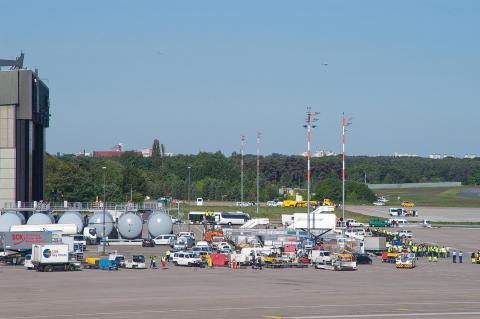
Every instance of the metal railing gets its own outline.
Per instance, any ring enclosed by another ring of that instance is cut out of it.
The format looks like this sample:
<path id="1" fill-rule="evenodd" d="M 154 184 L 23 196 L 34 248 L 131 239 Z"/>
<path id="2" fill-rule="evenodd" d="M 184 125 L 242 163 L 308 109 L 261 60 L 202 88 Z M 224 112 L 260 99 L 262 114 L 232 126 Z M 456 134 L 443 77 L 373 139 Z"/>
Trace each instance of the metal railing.
<path id="1" fill-rule="evenodd" d="M 127 211 L 134 211 L 144 209 L 148 209 L 155 210 L 164 208 L 161 203 L 154 202 L 132 203 L 119 203 L 107 202 L 105 205 L 101 202 L 44 202 L 41 201 L 37 202 L 6 202 L 2 210 L 17 209 L 35 210 L 39 211 L 44 210 L 54 211 L 77 210 L 103 210 L 104 206 L 106 210 Z"/>

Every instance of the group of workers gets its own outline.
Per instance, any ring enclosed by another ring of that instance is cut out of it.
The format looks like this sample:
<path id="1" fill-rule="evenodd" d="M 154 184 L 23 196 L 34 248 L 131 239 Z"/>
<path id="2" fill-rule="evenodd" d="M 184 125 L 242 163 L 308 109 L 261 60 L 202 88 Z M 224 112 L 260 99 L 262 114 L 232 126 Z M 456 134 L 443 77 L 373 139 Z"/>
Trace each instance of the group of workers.
<path id="1" fill-rule="evenodd" d="M 427 257 L 428 262 L 437 262 L 439 258 L 449 258 L 452 254 L 452 262 L 457 264 L 457 256 L 458 258 L 458 263 L 463 263 L 463 252 L 455 250 L 451 252 L 449 247 L 429 244 L 416 244 L 413 240 L 402 237 L 399 238 L 397 233 L 384 229 L 380 230 L 375 230 L 371 231 L 379 235 L 387 238 L 387 252 L 400 253 L 413 253 L 417 257 Z M 480 263 L 480 251 L 472 252 L 471 257 L 471 262 L 474 264 Z"/>

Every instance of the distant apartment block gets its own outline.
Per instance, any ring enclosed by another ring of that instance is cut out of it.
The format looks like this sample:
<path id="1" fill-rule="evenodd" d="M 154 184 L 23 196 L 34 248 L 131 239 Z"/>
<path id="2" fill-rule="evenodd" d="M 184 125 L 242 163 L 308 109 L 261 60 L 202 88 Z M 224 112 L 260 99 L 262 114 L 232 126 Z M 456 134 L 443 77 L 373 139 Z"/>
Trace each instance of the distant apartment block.
<path id="1" fill-rule="evenodd" d="M 399 153 L 395 152 L 394 155 L 394 157 L 420 157 L 416 154 L 402 153 Z"/>

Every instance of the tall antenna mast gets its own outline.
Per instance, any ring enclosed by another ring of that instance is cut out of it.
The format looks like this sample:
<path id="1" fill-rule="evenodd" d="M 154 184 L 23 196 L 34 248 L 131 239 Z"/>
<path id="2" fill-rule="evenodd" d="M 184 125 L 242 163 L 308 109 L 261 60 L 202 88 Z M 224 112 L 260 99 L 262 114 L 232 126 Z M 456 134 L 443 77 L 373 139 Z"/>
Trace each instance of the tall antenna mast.
<path id="1" fill-rule="evenodd" d="M 260 204 L 259 199 L 260 176 L 260 139 L 262 134 L 261 132 L 257 132 L 257 153 L 256 172 L 257 173 L 256 180 L 257 193 L 256 204 L 256 211 L 258 217 L 259 212 L 259 208 Z"/>
<path id="2" fill-rule="evenodd" d="M 310 226 L 311 217 L 310 219 L 311 205 L 310 185 L 311 183 L 311 163 L 310 165 L 311 158 L 311 150 L 310 146 L 311 142 L 311 129 L 317 126 L 313 124 L 318 121 L 317 115 L 320 113 L 311 111 L 311 107 L 307 107 L 305 122 L 307 123 L 303 126 L 307 129 L 307 226 L 308 236 L 310 236 L 311 224 Z"/>
<path id="3" fill-rule="evenodd" d="M 245 141 L 246 139 L 244 135 L 242 135 L 241 138 L 241 147 L 240 151 L 241 155 L 241 200 L 240 202 L 242 207 L 244 204 L 244 151 Z"/>
<path id="4" fill-rule="evenodd" d="M 342 113 L 342 221 L 345 221 L 345 184 L 346 170 L 346 166 L 345 162 L 346 158 L 345 148 L 346 144 L 346 127 L 350 125 L 351 125 L 351 118 L 347 120 L 345 116 L 345 113 Z"/>

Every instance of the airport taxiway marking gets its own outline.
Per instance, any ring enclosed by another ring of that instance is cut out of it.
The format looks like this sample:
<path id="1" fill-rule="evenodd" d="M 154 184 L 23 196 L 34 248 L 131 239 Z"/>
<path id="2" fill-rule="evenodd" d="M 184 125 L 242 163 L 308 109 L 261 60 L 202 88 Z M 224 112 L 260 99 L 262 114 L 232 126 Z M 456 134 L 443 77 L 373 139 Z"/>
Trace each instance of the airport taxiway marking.
<path id="1" fill-rule="evenodd" d="M 344 308 L 348 305 L 338 305 L 303 305 L 266 306 L 232 307 L 219 307 L 183 309 L 170 309 L 127 311 L 103 312 L 84 313 L 62 314 L 37 315 L 31 316 L 14 316 L 0 317 L 0 319 L 31 319 L 56 318 L 100 317 L 127 315 L 154 314 L 179 313 L 201 312 L 224 311 L 266 310 L 279 310 L 332 308 L 339 307 Z M 480 315 L 480 312 L 456 312 L 420 313 L 399 313 L 352 315 L 317 315 L 297 316 L 283 317 L 286 319 L 313 319 L 346 318 L 359 318 L 392 317 L 433 316 Z M 480 301 L 452 301 L 448 302 L 415 302 L 393 303 L 382 304 L 376 303 L 369 303 L 349 304 L 348 307 L 371 306 L 404 306 L 408 305 L 412 306 L 430 305 L 461 304 L 480 305 Z"/>

